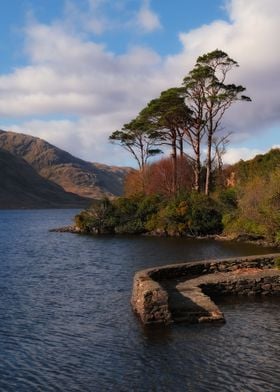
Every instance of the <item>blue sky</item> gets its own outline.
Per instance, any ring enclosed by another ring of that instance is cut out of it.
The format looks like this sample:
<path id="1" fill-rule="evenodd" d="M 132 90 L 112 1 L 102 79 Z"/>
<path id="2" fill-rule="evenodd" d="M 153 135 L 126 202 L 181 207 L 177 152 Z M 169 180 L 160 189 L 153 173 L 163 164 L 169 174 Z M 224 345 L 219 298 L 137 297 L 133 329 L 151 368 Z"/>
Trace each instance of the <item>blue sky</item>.
<path id="1" fill-rule="evenodd" d="M 276 0 L 175 0 L 171 1 L 148 0 L 4 0 L 1 5 L 0 44 L 0 127 L 41 137 L 84 159 L 118 165 L 131 164 L 129 155 L 108 143 L 109 134 L 137 115 L 147 102 L 165 89 L 179 84 L 193 66 L 197 56 L 217 48 L 224 50 L 240 64 L 239 69 L 231 76 L 233 81 L 245 85 L 253 103 L 236 105 L 225 115 L 224 128 L 233 133 L 225 159 L 229 162 L 247 158 L 280 144 L 279 135 L 280 112 L 279 107 L 280 75 L 280 56 L 278 49 L 280 2 Z"/>
<path id="2" fill-rule="evenodd" d="M 174 54 L 181 50 L 181 45 L 178 39 L 178 34 L 182 31 L 186 31 L 201 25 L 209 23 L 214 19 L 227 17 L 223 4 L 220 0 L 200 0 L 192 1 L 178 0 L 175 7 L 168 1 L 162 1 L 158 0 L 153 2 L 153 9 L 157 15 L 159 15 L 161 27 L 150 34 L 135 31 L 134 34 L 128 34 L 127 30 L 119 28 L 117 33 L 115 29 L 107 30 L 100 34 L 90 34 L 91 38 L 100 43 L 104 43 L 106 47 L 116 53 L 125 53 L 129 47 L 137 45 L 147 45 L 154 48 L 161 55 Z M 7 71 L 12 67 L 25 64 L 24 54 L 22 50 L 24 39 L 22 32 L 29 18 L 33 16 L 41 23 L 53 23 L 55 20 L 63 18 L 67 12 L 67 1 L 61 0 L 12 0 L 1 3 L 2 15 L 0 30 L 1 36 L 5 37 L 0 44 L 2 57 L 2 61 L 0 65 L 2 70 Z M 119 9 L 113 4 L 117 2 L 112 1 L 104 1 L 103 9 L 108 18 L 125 22 L 129 18 L 141 8 L 141 1 L 137 0 L 130 0 L 124 3 L 126 5 Z M 79 4 L 79 10 L 87 12 L 88 4 L 87 0 L 77 0 L 72 2 L 76 5 Z"/>

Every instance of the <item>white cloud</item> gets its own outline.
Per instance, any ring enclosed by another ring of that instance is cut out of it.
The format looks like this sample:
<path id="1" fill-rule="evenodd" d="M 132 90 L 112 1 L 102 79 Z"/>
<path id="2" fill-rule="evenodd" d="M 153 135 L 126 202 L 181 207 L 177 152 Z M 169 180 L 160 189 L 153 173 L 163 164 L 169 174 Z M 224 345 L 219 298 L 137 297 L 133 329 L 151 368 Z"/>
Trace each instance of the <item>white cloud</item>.
<path id="1" fill-rule="evenodd" d="M 145 104 L 148 97 L 152 98 L 158 91 L 159 87 L 154 80 L 154 76 L 161 66 L 161 59 L 156 53 L 149 49 L 137 47 L 132 48 L 126 54 L 117 56 L 109 52 L 101 45 L 70 35 L 59 26 L 49 26 L 36 24 L 31 25 L 26 31 L 27 38 L 26 49 L 31 61 L 31 65 L 17 69 L 12 73 L 0 76 L 0 113 L 1 117 L 10 116 L 25 116 L 55 114 L 74 115 L 94 114 L 98 116 L 104 113 L 125 112 L 132 117 Z"/>
<path id="2" fill-rule="evenodd" d="M 232 80 L 247 87 L 247 93 L 253 99 L 252 103 L 238 103 L 231 108 L 226 117 L 226 126 L 229 131 L 234 131 L 235 140 L 243 141 L 255 136 L 265 128 L 280 123 L 280 101 L 279 97 L 280 85 L 280 53 L 278 49 L 280 2 L 275 0 L 230 0 L 228 7 L 230 22 L 218 21 L 179 35 L 183 47 L 180 53 L 162 58 L 153 50 L 141 47 L 133 47 L 121 55 L 110 52 L 105 46 L 97 43 L 76 29 L 69 28 L 70 2 L 67 19 L 47 25 L 32 20 L 25 29 L 26 49 L 30 64 L 18 68 L 8 74 L 0 75 L 0 117 L 13 119 L 16 129 L 42 137 L 77 155 L 89 160 L 118 163 L 122 164 L 125 155 L 118 149 L 111 147 L 106 139 L 110 133 L 135 116 L 144 105 L 161 91 L 173 85 L 180 84 L 182 79 L 194 65 L 197 56 L 217 48 L 224 50 L 241 65 L 232 74 Z M 151 11 L 149 2 L 144 2 L 137 17 L 140 24 L 148 31 L 160 27 L 159 18 Z M 227 154 L 228 161 L 249 157 L 257 151 L 232 149 Z M 91 0 L 91 14 L 93 18 L 106 0 Z M 47 120 L 38 120 L 39 116 L 60 117 L 61 121 Z M 66 119 L 74 115 L 77 120 L 73 121 Z M 21 120 L 32 117 L 33 121 Z"/>
<path id="3" fill-rule="evenodd" d="M 151 32 L 161 28 L 161 24 L 159 18 L 157 14 L 151 10 L 149 0 L 143 0 L 143 3 L 138 13 L 137 18 L 137 23 L 140 28 L 141 29 L 146 32 Z"/>
<path id="4" fill-rule="evenodd" d="M 267 150 L 255 148 L 251 149 L 252 148 L 242 147 L 230 147 L 226 152 L 223 158 L 224 163 L 227 164 L 233 164 L 241 160 L 246 160 L 254 158 L 256 155 L 260 154 L 264 154 L 268 152 Z M 273 149 L 279 149 L 280 145 L 274 145 L 270 148 Z"/>
<path id="5" fill-rule="evenodd" d="M 232 80 L 237 83 L 242 84 L 247 88 L 247 93 L 254 101 L 250 104 L 237 104 L 228 112 L 227 121 L 230 130 L 241 132 L 258 132 L 269 123 L 272 124 L 280 120 L 279 102 L 280 80 L 279 74 L 280 60 L 280 53 L 278 49 L 278 39 L 280 31 L 279 21 L 280 5 L 279 0 L 231 0 L 228 5 L 230 22 L 217 21 L 187 33 L 181 33 L 180 38 L 184 48 L 181 54 L 172 58 L 171 61 L 176 64 L 177 68 L 181 68 L 195 59 L 198 55 L 218 48 L 223 50 L 240 63 L 240 67 L 232 73 Z"/>
<path id="6" fill-rule="evenodd" d="M 244 147 L 236 148 L 238 147 L 235 148 L 229 148 L 223 158 L 224 163 L 227 164 L 233 164 L 237 162 L 242 159 L 242 160 L 246 160 L 250 159 L 254 157 L 258 154 L 261 154 L 267 151 L 262 151 L 259 149 L 251 149 Z"/>
<path id="7" fill-rule="evenodd" d="M 106 16 L 103 11 L 103 6 L 106 5 L 107 0 L 87 0 L 88 6 L 86 10 L 82 11 L 78 4 L 72 0 L 68 0 L 66 3 L 64 12 L 65 16 L 64 25 L 71 31 L 74 27 L 78 30 L 86 31 L 97 35 L 101 34 L 107 30 L 112 28 L 112 23 Z"/>
<path id="8" fill-rule="evenodd" d="M 27 134 L 41 138 L 74 155 L 88 161 L 101 162 L 106 163 L 106 157 L 108 157 L 108 150 L 110 157 L 109 162 L 116 165 L 131 166 L 131 162 L 128 155 L 120 148 L 109 143 L 108 138 L 112 131 L 112 122 L 122 124 L 122 118 L 116 114 L 112 119 L 106 115 L 96 118 L 89 115 L 77 120 L 33 120 L 24 122 L 19 125 L 15 124 L 5 128 L 10 131 Z M 0 127 L 2 129 L 5 127 Z"/>
<path id="9" fill-rule="evenodd" d="M 65 30 L 63 24 L 43 25 L 33 21 L 26 29 L 26 51 L 30 59 L 30 65 L 15 69 L 12 73 L 0 76 L 0 117 L 5 118 L 13 118 L 12 130 L 29 134 L 43 138 L 83 159 L 123 164 L 127 161 L 127 155 L 120 149 L 109 144 L 108 139 L 110 134 L 136 115 L 139 110 L 162 89 L 162 83 L 155 80 L 154 75 L 162 68 L 162 60 L 157 53 L 149 49 L 141 47 L 133 47 L 126 53 L 122 55 L 116 55 L 106 50 L 104 46 L 87 40 Z M 65 118 L 65 120 L 38 120 L 41 116 Z M 34 117 L 33 121 L 20 121 L 25 117 Z M 70 116 L 79 118 L 74 121 L 66 120 Z M 15 122 L 15 118 L 19 118 L 19 122 Z"/>
<path id="10" fill-rule="evenodd" d="M 131 0 L 116 0 L 112 1 L 108 0 L 84 0 L 87 5 L 82 11 L 81 4 L 72 0 L 67 0 L 65 7 L 65 19 L 63 22 L 64 26 L 70 31 L 74 29 L 85 32 L 100 35 L 107 31 L 117 31 L 126 30 L 128 34 L 129 34 L 137 29 L 137 33 L 150 33 L 162 27 L 161 26 L 159 16 L 151 9 L 150 0 L 137 0 L 141 3 L 139 11 L 135 12 L 131 6 Z"/>

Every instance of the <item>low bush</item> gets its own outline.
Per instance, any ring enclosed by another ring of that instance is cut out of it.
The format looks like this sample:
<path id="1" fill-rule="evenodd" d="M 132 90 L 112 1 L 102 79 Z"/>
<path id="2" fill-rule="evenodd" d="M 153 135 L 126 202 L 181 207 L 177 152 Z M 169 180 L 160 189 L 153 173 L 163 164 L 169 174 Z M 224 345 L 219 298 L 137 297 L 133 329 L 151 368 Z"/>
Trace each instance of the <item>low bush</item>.
<path id="1" fill-rule="evenodd" d="M 161 200 L 159 196 L 146 196 L 140 195 L 124 198 L 119 198 L 114 201 L 110 201 L 106 199 L 94 204 L 91 209 L 81 212 L 76 218 L 76 225 L 80 227 L 84 232 L 100 234 L 109 233 L 126 234 L 139 234 L 147 232 L 155 232 L 167 235 L 176 236 L 190 235 L 197 236 L 220 233 L 223 227 L 222 222 L 222 216 L 215 201 L 203 195 L 195 193 L 191 193 L 177 196 L 177 198 Z"/>

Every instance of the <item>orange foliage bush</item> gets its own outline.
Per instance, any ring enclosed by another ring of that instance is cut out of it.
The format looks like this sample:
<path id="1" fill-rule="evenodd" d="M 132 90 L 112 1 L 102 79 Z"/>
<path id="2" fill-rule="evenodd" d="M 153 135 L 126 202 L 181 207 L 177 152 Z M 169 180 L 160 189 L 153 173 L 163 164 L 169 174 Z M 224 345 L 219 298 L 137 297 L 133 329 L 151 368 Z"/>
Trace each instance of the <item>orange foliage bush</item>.
<path id="1" fill-rule="evenodd" d="M 128 196 L 134 195 L 138 193 L 143 193 L 147 195 L 157 194 L 161 194 L 165 196 L 171 196 L 173 193 L 173 162 L 171 158 L 164 158 L 146 167 L 142 172 L 138 171 L 133 172 L 128 175 L 125 184 L 125 195 Z M 177 159 L 177 191 L 191 191 L 193 184 L 193 168 L 190 160 L 185 157 Z"/>

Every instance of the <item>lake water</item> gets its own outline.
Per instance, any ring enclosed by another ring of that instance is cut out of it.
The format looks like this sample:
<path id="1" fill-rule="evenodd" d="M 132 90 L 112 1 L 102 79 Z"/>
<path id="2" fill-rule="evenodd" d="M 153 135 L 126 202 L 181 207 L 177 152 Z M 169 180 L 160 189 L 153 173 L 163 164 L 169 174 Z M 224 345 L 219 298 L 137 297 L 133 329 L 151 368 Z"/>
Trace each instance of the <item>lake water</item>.
<path id="1" fill-rule="evenodd" d="M 50 233 L 49 229 L 69 224 L 76 210 L 39 210 L 35 211 L 0 211 L 0 244 L 1 248 L 0 289 L 0 391 L 32 392 L 111 391 L 141 391 L 244 392 L 276 392 L 280 390 L 280 300 L 246 301 L 226 300 L 221 305 L 227 320 L 226 325 L 179 325 L 166 328 L 145 329 L 131 311 L 130 302 L 133 275 L 138 269 L 175 262 L 274 252 L 257 246 L 201 240 L 197 241 L 172 238 L 124 237 L 111 236 L 98 238 L 62 233 Z"/>

